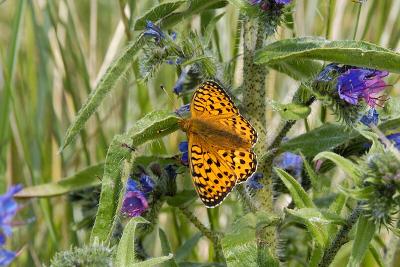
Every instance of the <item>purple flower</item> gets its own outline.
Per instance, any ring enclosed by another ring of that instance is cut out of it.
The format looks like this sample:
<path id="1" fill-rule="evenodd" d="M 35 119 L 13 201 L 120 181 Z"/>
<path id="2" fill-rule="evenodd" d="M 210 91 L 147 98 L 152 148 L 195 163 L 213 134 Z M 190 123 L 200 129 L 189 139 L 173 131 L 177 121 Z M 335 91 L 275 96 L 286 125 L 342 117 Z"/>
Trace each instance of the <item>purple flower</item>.
<path id="1" fill-rule="evenodd" d="M 8 266 L 14 259 L 17 255 L 15 252 L 6 250 L 1 247 L 0 248 L 0 266 Z"/>
<path id="2" fill-rule="evenodd" d="M 388 139 L 393 142 L 395 147 L 399 150 L 400 150 L 400 133 L 397 133 L 393 134 L 386 136 L 387 138 Z"/>
<path id="3" fill-rule="evenodd" d="M 189 162 L 188 157 L 188 142 L 186 141 L 184 141 L 179 144 L 179 151 L 183 153 L 181 159 L 181 163 L 186 166 L 188 166 Z"/>
<path id="4" fill-rule="evenodd" d="M 174 84 L 173 92 L 177 95 L 179 95 L 183 90 L 184 83 L 188 72 L 185 70 L 183 70 L 180 75 L 175 85 Z"/>
<path id="5" fill-rule="evenodd" d="M 256 190 L 264 188 L 263 187 L 263 186 L 260 182 L 259 184 L 259 180 L 263 178 L 263 174 L 261 173 L 254 173 L 246 182 L 248 186 L 252 189 Z"/>
<path id="6" fill-rule="evenodd" d="M 375 107 L 380 99 L 376 94 L 384 90 L 387 84 L 381 79 L 389 74 L 387 73 L 389 72 L 363 68 L 352 67 L 340 75 L 338 79 L 336 88 L 338 92 L 340 98 L 349 103 L 357 106 L 359 99 L 364 99 L 367 104 L 371 107 Z"/>
<path id="7" fill-rule="evenodd" d="M 302 157 L 296 154 L 289 152 L 284 152 L 277 158 L 275 162 L 276 166 L 292 173 L 297 178 L 301 177 L 301 175 L 303 167 L 303 161 Z"/>
<path id="8" fill-rule="evenodd" d="M 160 28 L 150 21 L 146 21 L 146 26 L 143 35 L 153 37 L 157 43 L 161 41 L 161 40 L 165 38 L 165 35 Z"/>
<path id="9" fill-rule="evenodd" d="M 369 109 L 367 114 L 362 117 L 361 116 L 360 122 L 367 126 L 372 125 L 370 124 L 377 125 L 379 120 L 379 115 L 375 108 L 371 108 L 373 109 Z"/>
<path id="10" fill-rule="evenodd" d="M 126 190 L 121 210 L 121 212 L 125 214 L 130 217 L 135 217 L 139 216 L 143 213 L 148 209 L 148 204 L 145 193 L 139 189 L 139 187 L 138 183 L 134 180 L 130 178 L 128 178 L 127 183 Z"/>

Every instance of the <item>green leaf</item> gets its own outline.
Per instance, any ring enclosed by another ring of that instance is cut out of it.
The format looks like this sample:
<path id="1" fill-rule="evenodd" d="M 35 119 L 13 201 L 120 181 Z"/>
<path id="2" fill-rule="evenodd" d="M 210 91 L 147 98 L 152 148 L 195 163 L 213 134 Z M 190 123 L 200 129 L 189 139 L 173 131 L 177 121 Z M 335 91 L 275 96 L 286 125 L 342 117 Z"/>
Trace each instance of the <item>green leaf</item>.
<path id="1" fill-rule="evenodd" d="M 125 148 L 122 144 L 130 144 L 131 139 L 125 135 L 116 135 L 113 139 L 108 149 L 104 169 L 104 173 L 102 179 L 102 185 L 99 203 L 94 226 L 93 227 L 90 239 L 92 243 L 96 238 L 101 242 L 105 242 L 111 234 L 111 230 L 114 217 L 116 213 L 121 185 L 121 177 L 122 165 L 125 159 L 128 159 L 131 154 L 129 149 Z"/>
<path id="2" fill-rule="evenodd" d="M 358 221 L 357 226 L 355 237 L 351 254 L 347 267 L 355 267 L 360 266 L 361 263 L 369 247 L 369 245 L 373 237 L 374 237 L 377 226 L 373 220 L 369 220 L 365 217 L 360 217 Z"/>
<path id="3" fill-rule="evenodd" d="M 315 156 L 314 161 L 323 158 L 330 160 L 336 164 L 339 167 L 354 181 L 358 181 L 359 179 L 359 171 L 356 166 L 353 162 L 335 153 L 327 151 L 328 152 L 322 152 Z"/>
<path id="4" fill-rule="evenodd" d="M 149 267 L 160 266 L 158 265 L 164 263 L 167 261 L 173 258 L 173 254 L 169 254 L 168 256 L 163 256 L 155 258 L 148 259 L 148 260 L 137 263 L 130 265 L 133 267 Z M 163 264 L 162 266 L 164 266 Z"/>
<path id="5" fill-rule="evenodd" d="M 176 12 L 172 13 L 161 20 L 160 23 L 161 28 L 169 28 L 184 20 L 193 16 L 194 15 L 200 14 L 206 10 L 220 8 L 226 6 L 227 2 L 224 0 L 191 0 L 190 3 L 189 7 L 185 10 L 181 12 Z"/>
<path id="6" fill-rule="evenodd" d="M 193 190 L 184 190 L 171 197 L 170 196 L 166 197 L 168 205 L 176 207 L 183 206 L 185 206 L 193 202 L 197 197 L 197 193 Z"/>
<path id="7" fill-rule="evenodd" d="M 184 242 L 183 245 L 178 248 L 175 253 L 175 257 L 176 261 L 180 263 L 188 257 L 195 247 L 202 236 L 202 234 L 203 233 L 199 232 L 192 237 Z"/>
<path id="8" fill-rule="evenodd" d="M 101 177 L 103 174 L 104 167 L 104 163 L 100 163 L 95 165 L 90 166 L 66 178 L 62 178 L 60 181 L 53 183 L 48 183 L 35 186 L 27 187 L 15 195 L 16 198 L 46 197 L 51 197 L 69 193 L 69 192 L 79 190 L 98 185 L 100 185 L 101 181 Z"/>
<path id="9" fill-rule="evenodd" d="M 371 242 L 369 248 L 369 250 L 379 267 L 385 267 L 385 265 L 381 254 L 376 246 L 373 242 Z"/>
<path id="10" fill-rule="evenodd" d="M 272 104 L 271 102 L 272 108 L 276 111 L 278 111 L 281 117 L 286 120 L 297 120 L 307 118 L 311 111 L 311 108 L 308 106 L 292 103 L 286 104 L 282 104 L 277 102 L 273 102 Z"/>
<path id="11" fill-rule="evenodd" d="M 135 256 L 135 234 L 136 228 L 139 223 L 150 223 L 142 217 L 135 217 L 130 220 L 126 225 L 119 243 L 116 255 L 115 262 L 116 267 L 125 267 L 134 266 L 134 263 L 137 263 L 138 261 Z"/>
<path id="12" fill-rule="evenodd" d="M 304 134 L 298 136 L 286 142 L 281 145 L 281 151 L 290 151 L 295 152 L 300 151 L 307 157 L 312 157 L 320 152 L 333 149 L 345 143 L 349 140 L 359 135 L 358 131 L 349 131 L 343 126 L 336 124 L 329 124 L 329 123 L 317 128 L 312 130 Z"/>
<path id="13" fill-rule="evenodd" d="M 309 80 L 317 76 L 317 74 L 322 70 L 322 64 L 316 61 L 310 60 L 304 59 L 306 60 L 300 59 L 302 60 L 288 60 L 277 63 L 272 64 L 268 64 L 268 67 L 283 73 L 291 77 L 296 80 L 303 81 Z"/>
<path id="14" fill-rule="evenodd" d="M 159 235 L 161 243 L 162 253 L 164 254 L 171 255 L 171 249 L 170 244 L 167 237 L 165 231 L 164 233 L 163 229 L 159 228 Z M 177 267 L 178 266 L 174 259 L 173 258 L 164 263 L 164 266 L 175 267 Z"/>
<path id="15" fill-rule="evenodd" d="M 268 45 L 256 52 L 255 59 L 256 64 L 274 64 L 288 60 L 302 60 L 307 59 L 322 60 L 362 67 L 366 67 L 385 70 L 393 72 L 400 73 L 400 54 L 388 49 L 363 41 L 344 40 L 338 41 L 330 41 L 322 38 L 314 37 L 305 37 L 303 38 L 295 38 L 278 41 Z"/>
<path id="16" fill-rule="evenodd" d="M 319 213 L 317 209 L 312 209 L 306 208 L 308 209 L 301 209 L 297 210 L 285 209 L 285 212 L 290 215 L 300 223 L 306 226 L 308 230 L 312 236 L 314 241 L 318 243 L 318 247 L 324 248 L 327 243 L 328 237 L 326 232 L 326 228 L 325 226 L 329 225 L 329 220 L 327 220 Z"/>
<path id="17" fill-rule="evenodd" d="M 216 27 L 217 22 L 225 15 L 225 12 L 222 13 L 218 15 L 213 17 L 209 23 L 208 23 L 206 28 L 204 32 L 204 45 L 207 46 L 209 45 L 211 41 L 212 35 Z"/>
<path id="18" fill-rule="evenodd" d="M 171 112 L 167 111 L 153 111 L 138 121 L 129 129 L 128 134 L 132 139 L 132 146 L 136 147 L 150 140 L 160 138 L 173 132 L 180 128 L 178 124 L 179 118 Z"/>
<path id="19" fill-rule="evenodd" d="M 136 41 L 129 44 L 108 68 L 94 90 L 90 94 L 76 116 L 74 120 L 67 130 L 64 142 L 60 149 L 61 152 L 66 146 L 72 142 L 72 141 L 84 126 L 87 121 L 90 117 L 97 109 L 101 103 L 118 81 L 127 71 L 135 55 L 144 45 L 144 37 L 140 36 Z"/>
<path id="20" fill-rule="evenodd" d="M 314 204 L 307 193 L 306 193 L 302 187 L 292 176 L 282 169 L 278 168 L 274 168 L 274 169 L 279 177 L 288 189 L 292 198 L 294 202 L 298 208 L 314 208 L 315 206 Z"/>
<path id="21" fill-rule="evenodd" d="M 303 160 L 303 163 L 306 171 L 310 179 L 313 190 L 317 191 L 316 192 L 320 191 L 321 187 L 321 183 L 317 173 L 315 172 L 313 168 L 310 164 L 306 158 L 302 153 L 300 153 Z"/>
<path id="22" fill-rule="evenodd" d="M 187 1 L 183 0 L 178 0 L 180 1 L 166 2 L 162 3 L 145 12 L 145 14 L 137 19 L 134 28 L 134 30 L 142 30 L 144 29 L 146 25 L 146 21 L 150 21 L 155 22 L 169 15 L 177 9 L 184 3 Z"/>

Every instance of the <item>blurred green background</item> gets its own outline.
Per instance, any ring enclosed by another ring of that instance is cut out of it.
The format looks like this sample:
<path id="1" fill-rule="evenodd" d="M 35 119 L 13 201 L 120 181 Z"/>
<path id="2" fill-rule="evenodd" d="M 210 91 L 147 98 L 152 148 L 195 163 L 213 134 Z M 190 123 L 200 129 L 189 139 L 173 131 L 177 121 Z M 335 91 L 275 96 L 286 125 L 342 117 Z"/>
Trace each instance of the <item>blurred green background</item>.
<path id="1" fill-rule="evenodd" d="M 130 71 L 105 100 L 96 114 L 89 121 L 77 140 L 60 154 L 58 152 L 65 133 L 73 118 L 112 60 L 130 40 L 135 39 L 140 32 L 126 30 L 129 17 L 133 21 L 147 10 L 161 1 L 144 0 L 130 1 L 16 0 L 5 0 L 0 5 L 0 192 L 4 192 L 9 185 L 19 183 L 28 186 L 57 181 L 74 173 L 79 170 L 104 160 L 109 143 L 114 135 L 123 132 L 137 120 L 152 110 L 164 109 L 173 111 L 183 103 L 171 93 L 177 79 L 175 67 L 165 64 L 147 84 L 141 81 L 139 60 L 134 60 Z M 24 201 L 24 207 L 19 219 L 23 225 L 16 231 L 12 246 L 14 250 L 22 250 L 14 266 L 41 266 L 48 263 L 54 252 L 85 243 L 88 237 L 87 231 L 75 231 L 77 222 L 84 216 L 71 205 L 66 195 L 49 199 Z M 293 6 L 293 18 L 287 16 L 285 24 L 278 28 L 274 40 L 287 38 L 314 35 L 334 40 L 353 39 L 358 6 L 349 0 L 295 0 Z M 173 27 L 177 34 L 191 30 L 201 32 L 212 16 L 225 13 L 218 23 L 213 36 L 213 48 L 223 61 L 237 60 L 236 74 L 230 87 L 237 87 L 241 82 L 241 51 L 237 49 L 240 38 L 237 33 L 239 15 L 234 6 L 228 5 L 221 9 L 194 14 Z M 400 0 L 369 0 L 362 6 L 356 39 L 369 41 L 400 52 Z M 267 78 L 268 99 L 287 103 L 298 86 L 297 82 L 283 74 L 271 70 Z M 164 139 L 149 143 L 143 153 L 173 154 L 177 152 L 177 143 L 185 137 L 178 131 Z M 192 235 L 188 226 L 180 233 L 174 233 L 174 217 L 167 208 L 160 216 L 160 222 L 174 246 Z M 235 208 L 224 204 L 219 210 L 218 223 L 221 230 L 228 225 Z M 268 135 L 271 139 L 280 124 L 280 117 L 270 108 L 268 112 L 269 124 Z M 392 85 L 387 92 L 393 97 L 400 95 L 399 75 L 391 75 L 387 82 Z M 208 242 L 203 237 L 198 245 L 196 257 L 203 261 L 208 259 Z M 311 128 L 321 125 L 319 118 L 319 104 L 315 103 L 309 122 Z M 290 135 L 296 135 L 305 132 L 304 123 L 299 121 Z M 206 221 L 207 212 L 202 207 L 196 214 Z M 155 255 L 160 254 L 160 249 L 158 244 L 152 248 Z M 165 85 L 166 93 L 160 89 L 160 85 Z"/>

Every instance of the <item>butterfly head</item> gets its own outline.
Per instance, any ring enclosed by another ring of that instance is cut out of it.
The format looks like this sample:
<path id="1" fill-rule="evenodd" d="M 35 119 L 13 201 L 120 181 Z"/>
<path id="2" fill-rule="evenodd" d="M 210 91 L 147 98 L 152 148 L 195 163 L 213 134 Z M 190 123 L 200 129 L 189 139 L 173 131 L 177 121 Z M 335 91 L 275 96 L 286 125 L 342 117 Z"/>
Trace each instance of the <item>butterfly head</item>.
<path id="1" fill-rule="evenodd" d="M 192 124 L 190 119 L 180 119 L 178 122 L 179 125 L 182 130 L 183 131 L 187 133 L 190 131 L 191 127 Z"/>

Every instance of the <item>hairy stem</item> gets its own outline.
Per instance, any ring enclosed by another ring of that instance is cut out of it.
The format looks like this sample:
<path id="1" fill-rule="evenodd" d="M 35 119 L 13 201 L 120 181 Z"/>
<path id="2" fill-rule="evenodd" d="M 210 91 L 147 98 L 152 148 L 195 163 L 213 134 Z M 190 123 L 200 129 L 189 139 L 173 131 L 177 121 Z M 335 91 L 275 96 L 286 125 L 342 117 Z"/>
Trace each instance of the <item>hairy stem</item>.
<path id="1" fill-rule="evenodd" d="M 221 261 L 225 262 L 225 258 L 223 253 L 221 244 L 220 243 L 220 239 L 219 234 L 209 229 L 190 211 L 185 207 L 179 207 L 179 208 L 182 213 L 198 230 L 212 242 L 214 249 L 215 253 L 215 257 L 217 261 Z"/>
<path id="2" fill-rule="evenodd" d="M 245 186 L 242 184 L 235 186 L 237 192 L 241 198 L 242 202 L 243 201 L 244 208 L 247 212 L 251 212 L 254 213 L 258 210 L 251 199 L 250 195 L 246 192 Z"/>
<path id="3" fill-rule="evenodd" d="M 245 18 L 243 25 L 244 64 L 243 79 L 243 105 L 245 109 L 247 117 L 258 132 L 258 140 L 254 149 L 259 158 L 267 151 L 266 136 L 266 103 L 265 98 L 266 94 L 265 79 L 268 72 L 265 66 L 254 64 L 254 55 L 256 50 L 262 48 L 266 40 L 266 36 L 270 36 L 274 35 L 276 23 L 268 23 L 260 19 Z M 268 262 L 276 262 L 276 234 L 275 227 L 268 227 L 256 232 L 257 240 L 257 249 L 259 267 Z M 255 198 L 263 211 L 273 214 L 273 196 L 271 179 L 266 174 L 266 166 L 259 163 L 257 171 L 263 173 L 264 177 L 260 182 L 264 187 L 256 192 Z"/>
<path id="4" fill-rule="evenodd" d="M 361 207 L 357 206 L 352 212 L 348 218 L 347 219 L 345 223 L 336 235 L 333 240 L 331 244 L 325 249 L 324 254 L 318 266 L 321 267 L 327 267 L 330 265 L 334 258 L 337 253 L 342 246 L 349 241 L 349 239 L 348 235 L 354 224 L 355 224 L 362 213 Z"/>

